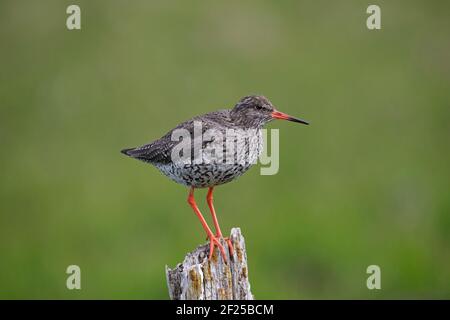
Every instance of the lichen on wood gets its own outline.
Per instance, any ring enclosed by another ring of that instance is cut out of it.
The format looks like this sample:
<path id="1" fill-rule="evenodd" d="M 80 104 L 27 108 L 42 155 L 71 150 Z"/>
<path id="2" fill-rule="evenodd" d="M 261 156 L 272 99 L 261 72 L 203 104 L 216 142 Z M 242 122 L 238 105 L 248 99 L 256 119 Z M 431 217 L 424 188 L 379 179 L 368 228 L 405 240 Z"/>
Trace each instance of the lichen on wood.
<path id="1" fill-rule="evenodd" d="M 216 248 L 210 261 L 208 258 L 209 248 L 209 243 L 200 246 L 195 250 L 187 254 L 183 262 L 171 269 L 166 266 L 166 275 L 170 299 L 175 300 L 253 300 L 253 295 L 251 294 L 248 273 L 247 256 L 244 238 L 241 233 L 240 228 L 232 228 L 230 237 L 234 250 L 232 257 L 226 249 L 228 262 L 226 264 Z M 222 245 L 227 248 L 226 242 L 221 238 Z"/>

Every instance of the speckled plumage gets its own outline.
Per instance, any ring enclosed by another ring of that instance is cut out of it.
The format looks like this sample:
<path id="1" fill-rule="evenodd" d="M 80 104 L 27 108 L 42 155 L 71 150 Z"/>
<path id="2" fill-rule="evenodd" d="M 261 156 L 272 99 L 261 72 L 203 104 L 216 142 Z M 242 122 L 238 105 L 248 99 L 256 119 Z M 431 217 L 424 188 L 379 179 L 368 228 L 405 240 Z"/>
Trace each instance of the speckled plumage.
<path id="1" fill-rule="evenodd" d="M 188 186 L 199 188 L 211 187 L 229 182 L 246 172 L 256 161 L 262 151 L 263 141 L 261 129 L 265 124 L 273 119 L 272 113 L 275 110 L 269 100 L 262 96 L 246 96 L 239 101 L 233 109 L 219 110 L 195 117 L 180 124 L 159 139 L 140 147 L 122 150 L 124 154 L 142 161 L 150 163 L 156 167 L 164 174 L 176 182 Z M 201 123 L 202 134 L 219 132 L 224 139 L 203 139 L 201 147 L 201 156 L 205 161 L 197 164 L 194 160 L 196 155 L 192 152 L 189 158 L 176 161 L 172 160 L 172 151 L 179 142 L 178 140 L 173 141 L 172 134 L 176 129 L 184 129 L 188 131 L 192 139 L 191 148 L 195 151 L 195 144 L 199 143 L 194 137 L 194 126 Z M 234 141 L 234 147 L 230 149 L 226 142 L 226 133 L 234 129 L 237 136 Z M 210 153 L 211 149 L 223 149 L 222 159 L 215 153 Z M 232 154 L 234 161 L 230 163 L 226 161 Z"/>
<path id="2" fill-rule="evenodd" d="M 202 152 L 202 158 L 208 157 L 208 163 L 194 164 L 192 157 L 190 163 L 179 162 L 161 163 L 153 163 L 161 172 L 176 182 L 188 186 L 192 186 L 198 188 L 202 188 L 214 186 L 230 182 L 244 173 L 255 163 L 262 151 L 262 135 L 260 129 L 249 137 L 249 142 L 245 142 L 236 144 L 237 151 L 233 152 L 236 161 L 232 163 L 226 163 L 226 152 L 224 147 L 224 155 L 220 160 L 210 156 L 210 153 Z M 216 147 L 213 146 L 214 140 L 211 143 L 206 145 L 204 149 L 223 147 L 225 142 Z"/>

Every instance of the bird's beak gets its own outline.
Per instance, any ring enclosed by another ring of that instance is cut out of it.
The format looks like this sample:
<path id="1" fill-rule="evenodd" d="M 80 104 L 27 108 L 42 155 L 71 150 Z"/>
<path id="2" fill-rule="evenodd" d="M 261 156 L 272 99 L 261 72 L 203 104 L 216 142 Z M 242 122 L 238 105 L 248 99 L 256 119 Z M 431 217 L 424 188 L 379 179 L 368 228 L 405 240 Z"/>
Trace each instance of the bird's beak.
<path id="1" fill-rule="evenodd" d="M 309 125 L 310 124 L 306 121 L 298 118 L 296 118 L 284 113 L 277 110 L 274 110 L 271 114 L 272 118 L 277 119 L 287 120 L 290 121 L 300 123 L 307 125 Z"/>

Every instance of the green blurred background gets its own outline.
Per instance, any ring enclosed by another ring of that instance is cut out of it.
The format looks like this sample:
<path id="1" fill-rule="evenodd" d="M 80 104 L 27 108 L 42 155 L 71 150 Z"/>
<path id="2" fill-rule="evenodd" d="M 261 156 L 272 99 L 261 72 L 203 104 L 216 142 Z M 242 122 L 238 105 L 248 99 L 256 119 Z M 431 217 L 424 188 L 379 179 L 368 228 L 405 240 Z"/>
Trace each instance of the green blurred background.
<path id="1" fill-rule="evenodd" d="M 119 149 L 139 145 L 160 137 L 178 123 L 195 115 L 233 105 L 242 96 L 253 93 L 266 94 L 280 110 L 312 121 L 309 127 L 277 121 L 268 127 L 280 129 L 280 172 L 273 176 L 261 176 L 255 167 L 239 180 L 216 189 L 215 204 L 224 234 L 238 225 L 246 237 L 252 290 L 258 299 L 351 298 L 450 298 L 450 152 L 449 147 L 450 3 L 442 1 L 376 1 L 382 11 L 382 30 L 370 32 L 366 27 L 366 7 L 374 2 L 354 1 L 59 1 L 0 1 L 0 9 L 0 212 L 0 298 L 111 298 L 168 299 L 163 266 L 173 266 L 205 239 L 199 222 L 187 204 L 187 189 L 168 180 L 153 167 L 120 155 Z M 81 266 L 83 290 L 66 290 L 66 269 L 71 263 Z M 70 3 L 81 6 L 82 31 L 66 30 L 66 8 Z M 382 290 L 366 289 L 366 268 L 373 263 L 382 269 Z M 201 208 L 209 218 L 203 190 L 196 193 Z"/>

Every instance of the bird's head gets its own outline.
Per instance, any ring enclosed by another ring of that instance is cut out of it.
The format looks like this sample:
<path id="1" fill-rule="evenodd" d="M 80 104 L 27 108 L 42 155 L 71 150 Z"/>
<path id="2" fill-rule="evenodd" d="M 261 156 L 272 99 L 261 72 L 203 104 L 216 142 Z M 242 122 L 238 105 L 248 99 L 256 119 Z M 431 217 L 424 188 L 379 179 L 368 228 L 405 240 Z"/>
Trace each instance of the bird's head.
<path id="1" fill-rule="evenodd" d="M 281 119 L 304 124 L 310 124 L 304 120 L 293 117 L 277 110 L 275 108 L 272 104 L 266 97 L 257 95 L 243 97 L 232 110 L 232 114 L 238 123 L 245 127 L 252 128 L 260 128 L 267 123 L 275 119 Z"/>

